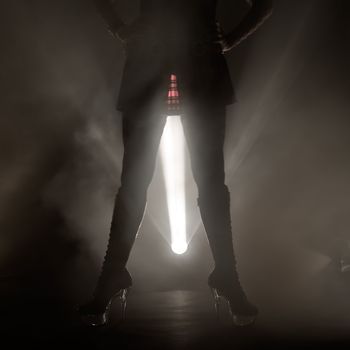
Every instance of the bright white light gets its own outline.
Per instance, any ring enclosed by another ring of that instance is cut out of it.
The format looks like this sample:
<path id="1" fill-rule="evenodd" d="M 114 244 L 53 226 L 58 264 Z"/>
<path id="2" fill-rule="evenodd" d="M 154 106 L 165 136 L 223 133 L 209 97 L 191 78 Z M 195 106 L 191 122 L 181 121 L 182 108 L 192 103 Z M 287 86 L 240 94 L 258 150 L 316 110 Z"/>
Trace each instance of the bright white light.
<path id="1" fill-rule="evenodd" d="M 188 248 L 188 244 L 185 242 L 179 242 L 175 244 L 174 242 L 172 245 L 172 249 L 174 253 L 180 255 L 184 254 L 187 250 Z"/>
<path id="2" fill-rule="evenodd" d="M 186 232 L 186 214 L 185 191 L 185 140 L 180 116 L 172 116 L 167 119 L 160 146 L 160 151 L 165 181 L 169 217 L 171 233 L 171 246 L 174 253 L 179 254 L 185 253 L 187 249 Z"/>

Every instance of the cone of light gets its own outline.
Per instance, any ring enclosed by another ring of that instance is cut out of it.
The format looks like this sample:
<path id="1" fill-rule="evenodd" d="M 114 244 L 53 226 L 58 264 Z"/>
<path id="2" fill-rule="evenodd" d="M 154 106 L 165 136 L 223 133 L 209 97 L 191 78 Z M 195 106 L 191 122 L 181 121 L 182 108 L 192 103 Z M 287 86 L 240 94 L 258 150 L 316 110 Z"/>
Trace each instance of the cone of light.
<path id="1" fill-rule="evenodd" d="M 188 246 L 186 238 L 186 214 L 185 191 L 185 142 L 181 119 L 179 116 L 172 116 L 167 118 L 167 122 L 165 126 L 160 146 L 160 152 L 164 176 L 165 182 L 168 210 L 171 234 L 171 246 L 174 253 L 178 254 L 182 254 L 186 252 Z"/>

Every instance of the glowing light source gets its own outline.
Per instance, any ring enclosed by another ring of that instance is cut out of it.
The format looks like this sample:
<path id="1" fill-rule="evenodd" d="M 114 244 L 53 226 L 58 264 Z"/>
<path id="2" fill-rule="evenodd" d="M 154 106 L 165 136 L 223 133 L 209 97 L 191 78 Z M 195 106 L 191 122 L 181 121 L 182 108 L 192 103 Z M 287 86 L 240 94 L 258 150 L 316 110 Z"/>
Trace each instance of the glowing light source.
<path id="1" fill-rule="evenodd" d="M 171 234 L 171 245 L 173 252 L 180 255 L 186 252 L 188 245 L 186 239 L 186 213 L 185 190 L 185 140 L 180 116 L 169 116 L 164 129 L 160 147 L 160 152 L 165 182 L 169 218 Z"/>
<path id="2" fill-rule="evenodd" d="M 172 249 L 174 253 L 180 255 L 184 254 L 187 250 L 188 248 L 188 244 L 185 242 L 177 242 L 172 244 Z"/>

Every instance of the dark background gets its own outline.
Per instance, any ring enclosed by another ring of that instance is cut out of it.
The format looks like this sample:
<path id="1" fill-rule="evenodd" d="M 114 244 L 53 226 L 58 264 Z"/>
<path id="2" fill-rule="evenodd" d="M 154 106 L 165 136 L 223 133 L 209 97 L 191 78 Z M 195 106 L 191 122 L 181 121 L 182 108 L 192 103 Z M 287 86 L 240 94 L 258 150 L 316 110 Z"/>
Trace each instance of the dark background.
<path id="1" fill-rule="evenodd" d="M 350 175 L 349 153 L 350 149 L 349 91 L 350 85 L 350 8 L 348 0 L 275 0 L 274 15 L 260 31 L 227 55 L 239 102 L 228 108 L 228 124 L 225 151 L 228 185 L 231 191 L 234 236 L 243 283 L 249 296 L 259 305 L 265 321 L 271 328 L 321 326 L 326 330 L 349 330 L 350 312 L 348 277 L 337 272 L 336 261 L 350 234 L 350 188 L 348 180 Z M 45 302 L 58 310 L 61 304 L 68 308 L 91 295 L 106 245 L 114 197 L 118 188 L 123 150 L 121 140 L 121 116 L 114 108 L 124 60 L 122 48 L 106 31 L 92 4 L 85 0 L 7 0 L 0 3 L 0 277 L 3 310 L 22 304 L 40 305 Z M 194 202 L 191 209 L 191 244 L 187 253 L 180 257 L 173 254 L 167 242 L 166 217 L 159 214 L 164 205 L 158 168 L 149 192 L 150 205 L 129 264 L 135 283 L 135 293 L 179 289 L 200 291 L 206 289 L 206 278 L 212 265 L 210 253 Z M 233 28 L 248 8 L 244 1 L 219 1 L 219 18 L 225 30 Z M 129 22 L 137 13 L 137 1 L 120 1 L 119 7 Z M 188 186 L 195 199 L 195 186 L 189 175 Z M 12 327 L 21 320 L 13 314 Z"/>

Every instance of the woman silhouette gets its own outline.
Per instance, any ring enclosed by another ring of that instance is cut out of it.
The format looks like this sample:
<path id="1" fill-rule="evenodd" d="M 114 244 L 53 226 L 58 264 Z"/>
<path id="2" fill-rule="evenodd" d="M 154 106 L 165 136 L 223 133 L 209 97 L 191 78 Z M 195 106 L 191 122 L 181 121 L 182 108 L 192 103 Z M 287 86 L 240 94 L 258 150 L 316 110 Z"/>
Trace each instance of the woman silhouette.
<path id="1" fill-rule="evenodd" d="M 122 21 L 114 5 L 114 0 L 94 0 L 111 33 L 125 45 L 126 59 L 117 107 L 123 114 L 123 132 L 124 154 L 120 188 L 116 197 L 107 251 L 92 301 L 80 307 L 80 314 L 90 325 L 102 325 L 107 322 L 110 306 L 115 297 L 120 297 L 125 312 L 127 290 L 132 284 L 131 276 L 126 269 L 126 264 L 144 214 L 148 187 L 153 175 L 158 147 L 169 109 L 168 90 L 170 77 L 176 82 L 181 102 L 175 113 L 181 115 L 185 135 L 190 154 L 192 171 L 198 188 L 198 204 L 215 264 L 214 269 L 207 280 L 213 291 L 216 307 L 220 298 L 227 299 L 235 324 L 244 325 L 252 323 L 259 311 L 248 301 L 239 281 L 232 241 L 230 210 L 230 195 L 225 182 L 223 147 L 225 134 L 226 106 L 234 101 L 234 93 L 228 69 L 223 53 L 230 50 L 256 30 L 272 12 L 271 0 L 249 0 L 250 10 L 240 24 L 226 36 L 216 21 L 217 0 L 140 0 L 140 14 L 136 21 L 128 26 Z"/>

